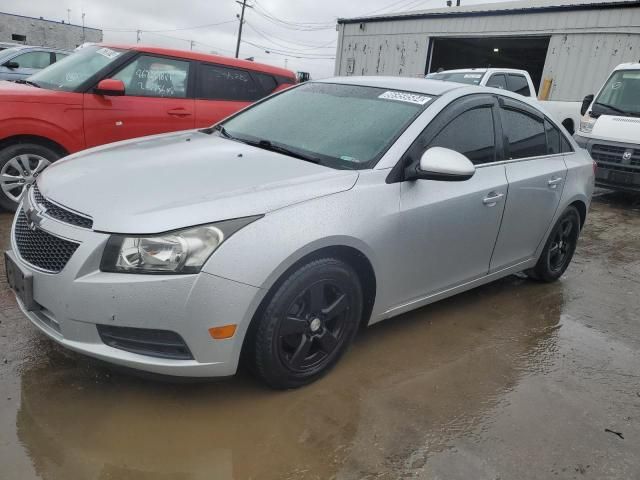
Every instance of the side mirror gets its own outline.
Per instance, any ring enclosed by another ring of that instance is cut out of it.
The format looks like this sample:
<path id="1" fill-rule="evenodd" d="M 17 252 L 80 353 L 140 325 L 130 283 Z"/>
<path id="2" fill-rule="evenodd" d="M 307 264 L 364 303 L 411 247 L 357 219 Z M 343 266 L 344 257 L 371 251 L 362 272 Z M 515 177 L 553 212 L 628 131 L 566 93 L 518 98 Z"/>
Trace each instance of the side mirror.
<path id="1" fill-rule="evenodd" d="M 422 179 L 445 181 L 464 181 L 470 179 L 475 173 L 475 167 L 471 161 L 464 155 L 456 151 L 440 147 L 432 147 L 423 154 L 415 171 L 415 178 Z"/>
<path id="2" fill-rule="evenodd" d="M 94 90 L 95 93 L 99 95 L 112 96 L 121 96 L 125 95 L 125 86 L 122 80 L 115 79 L 102 79 L 98 84 Z"/>
<path id="3" fill-rule="evenodd" d="M 16 69 L 20 67 L 19 63 L 14 61 L 8 61 L 2 65 L 10 69 Z"/>
<path id="4" fill-rule="evenodd" d="M 595 95 L 591 94 L 584 97 L 581 108 L 581 115 L 584 116 L 587 112 L 590 106 L 594 99 L 594 96 Z"/>

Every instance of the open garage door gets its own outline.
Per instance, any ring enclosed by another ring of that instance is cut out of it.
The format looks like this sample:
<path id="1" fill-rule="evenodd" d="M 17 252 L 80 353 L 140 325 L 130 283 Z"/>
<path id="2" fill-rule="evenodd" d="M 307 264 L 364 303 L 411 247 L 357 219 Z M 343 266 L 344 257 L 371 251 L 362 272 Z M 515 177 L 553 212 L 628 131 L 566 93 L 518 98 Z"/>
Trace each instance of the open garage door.
<path id="1" fill-rule="evenodd" d="M 440 69 L 448 70 L 462 68 L 484 68 L 488 67 L 501 68 L 514 68 L 528 71 L 537 89 L 539 90 L 546 58 L 550 37 L 528 36 L 528 37 L 434 38 L 431 41 L 426 73 L 436 72 Z"/>

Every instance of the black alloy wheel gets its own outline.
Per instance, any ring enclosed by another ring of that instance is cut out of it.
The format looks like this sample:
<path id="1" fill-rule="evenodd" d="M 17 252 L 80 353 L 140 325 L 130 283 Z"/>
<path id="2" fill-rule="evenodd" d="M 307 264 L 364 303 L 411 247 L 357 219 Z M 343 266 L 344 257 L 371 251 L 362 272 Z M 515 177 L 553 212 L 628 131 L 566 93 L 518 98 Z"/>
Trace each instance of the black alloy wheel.
<path id="1" fill-rule="evenodd" d="M 580 232 L 581 222 L 579 213 L 575 207 L 571 206 L 565 210 L 556 223 L 547 241 L 540 257 L 535 267 L 526 272 L 530 277 L 540 281 L 549 282 L 555 281 L 561 277 L 568 267 L 574 255 Z"/>
<path id="2" fill-rule="evenodd" d="M 255 364 L 253 369 L 266 383 L 275 388 L 295 388 L 314 381 L 329 370 L 347 349 L 356 333 L 362 313 L 362 293 L 358 276 L 349 265 L 337 259 L 325 258 L 308 263 L 294 272 L 277 288 L 260 318 L 255 337 Z"/>

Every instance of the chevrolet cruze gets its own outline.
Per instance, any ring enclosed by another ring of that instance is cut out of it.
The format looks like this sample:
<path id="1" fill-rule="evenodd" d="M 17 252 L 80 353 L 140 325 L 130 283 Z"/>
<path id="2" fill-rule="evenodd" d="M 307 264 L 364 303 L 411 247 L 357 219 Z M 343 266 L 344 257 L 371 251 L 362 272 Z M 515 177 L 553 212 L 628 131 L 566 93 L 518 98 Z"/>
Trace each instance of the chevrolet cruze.
<path id="1" fill-rule="evenodd" d="M 292 388 L 312 382 L 328 371 L 347 350 L 358 329 L 522 270 L 538 281 L 556 281 L 569 265 L 590 204 L 594 181 L 593 160 L 537 104 L 509 92 L 424 79 L 353 77 L 307 83 L 274 95 L 205 130 L 180 132 L 116 143 L 69 156 L 47 169 L 24 195 L 13 225 L 11 250 L 5 254 L 8 279 L 26 316 L 45 334 L 67 348 L 125 367 L 174 376 L 205 377 L 233 375 L 242 358 L 256 375 L 274 388 Z"/>

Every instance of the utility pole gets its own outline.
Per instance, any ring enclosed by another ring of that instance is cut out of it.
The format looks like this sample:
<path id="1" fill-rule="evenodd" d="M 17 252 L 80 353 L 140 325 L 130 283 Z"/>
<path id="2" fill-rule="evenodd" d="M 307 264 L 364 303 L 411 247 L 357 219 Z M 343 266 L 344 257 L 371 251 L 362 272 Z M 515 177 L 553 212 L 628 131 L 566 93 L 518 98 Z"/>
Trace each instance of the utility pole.
<path id="1" fill-rule="evenodd" d="M 190 40 L 190 50 L 193 50 L 195 43 L 195 41 L 194 40 Z"/>
<path id="2" fill-rule="evenodd" d="M 248 0 L 242 0 L 242 2 L 236 0 L 236 4 L 237 3 L 241 4 L 242 7 L 241 12 L 239 19 L 240 19 L 239 27 L 237 39 L 237 43 L 235 55 L 235 58 L 239 58 L 240 45 L 244 20 L 245 8 L 247 7 L 246 2 Z"/>
<path id="3" fill-rule="evenodd" d="M 81 16 L 82 20 L 82 43 L 85 43 L 86 39 L 85 34 L 85 14 L 83 11 Z"/>
<path id="4" fill-rule="evenodd" d="M 67 9 L 68 15 L 68 23 L 71 24 L 71 9 L 69 8 Z"/>
<path id="5" fill-rule="evenodd" d="M 141 37 L 141 30 L 137 30 L 136 33 L 137 34 L 137 38 L 136 42 L 139 43 L 140 43 Z"/>

